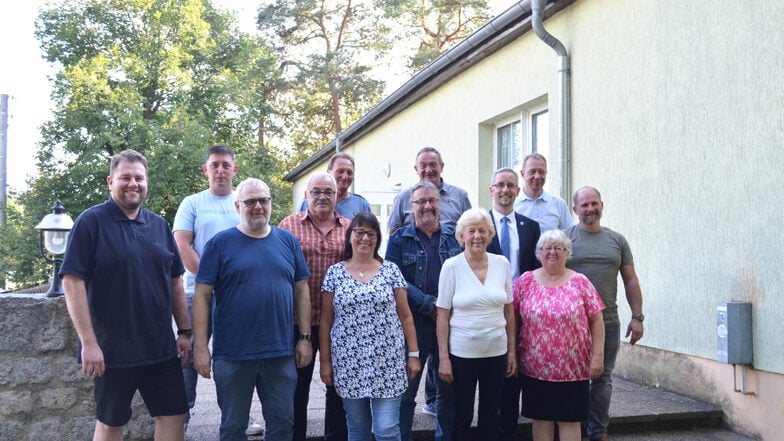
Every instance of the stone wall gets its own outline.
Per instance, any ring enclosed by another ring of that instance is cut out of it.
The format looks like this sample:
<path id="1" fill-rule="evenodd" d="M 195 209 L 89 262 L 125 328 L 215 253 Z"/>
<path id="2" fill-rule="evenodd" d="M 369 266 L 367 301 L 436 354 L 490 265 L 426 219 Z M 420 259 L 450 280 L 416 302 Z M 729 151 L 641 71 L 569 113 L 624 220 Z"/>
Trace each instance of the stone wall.
<path id="1" fill-rule="evenodd" d="M 83 440 L 92 439 L 95 409 L 92 380 L 86 378 L 76 362 L 76 333 L 69 318 L 64 298 L 47 298 L 42 294 L 29 295 L 1 294 L 0 299 L 0 441 L 49 440 Z M 150 417 L 137 393 L 133 405 L 133 415 L 126 429 L 125 440 L 147 440 L 153 437 L 154 420 Z"/>

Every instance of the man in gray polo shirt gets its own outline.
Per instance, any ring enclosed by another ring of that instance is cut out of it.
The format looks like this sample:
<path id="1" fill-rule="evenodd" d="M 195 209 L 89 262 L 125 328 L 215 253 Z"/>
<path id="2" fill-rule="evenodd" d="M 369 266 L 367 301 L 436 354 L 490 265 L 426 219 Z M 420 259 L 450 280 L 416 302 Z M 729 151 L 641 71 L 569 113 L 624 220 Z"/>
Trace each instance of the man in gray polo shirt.
<path id="1" fill-rule="evenodd" d="M 472 208 L 466 190 L 446 183 L 441 176 L 444 168 L 444 163 L 439 151 L 432 147 L 424 147 L 417 153 L 414 168 L 421 181 L 428 181 L 434 184 L 439 190 L 441 214 L 440 221 L 453 228 L 456 226 L 457 219 L 468 209 Z M 389 234 L 402 227 L 413 223 L 413 216 L 411 206 L 412 186 L 401 192 L 395 197 L 388 224 Z"/>

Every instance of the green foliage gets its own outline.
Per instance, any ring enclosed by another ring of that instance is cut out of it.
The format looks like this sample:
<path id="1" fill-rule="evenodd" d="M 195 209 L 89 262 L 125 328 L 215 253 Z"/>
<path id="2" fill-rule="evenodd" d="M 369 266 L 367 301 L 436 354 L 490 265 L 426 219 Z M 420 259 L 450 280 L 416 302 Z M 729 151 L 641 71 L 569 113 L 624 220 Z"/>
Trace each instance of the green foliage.
<path id="1" fill-rule="evenodd" d="M 0 271 L 7 282 L 5 289 L 15 288 L 16 289 L 27 288 L 45 284 L 53 271 L 53 265 L 47 262 L 40 256 L 39 239 L 39 232 L 33 228 L 40 221 L 43 216 L 36 218 L 25 212 L 12 195 L 8 200 L 8 204 L 6 208 L 6 224 L 0 227 Z"/>
<path id="2" fill-rule="evenodd" d="M 337 134 L 380 101 L 384 83 L 369 76 L 373 61 L 391 46 L 390 33 L 378 9 L 366 0 L 323 1 L 305 0 L 266 0 L 260 6 L 257 27 L 271 44 L 282 63 L 283 77 L 276 99 L 278 121 L 295 148 L 291 160 L 293 165 L 308 157 L 329 142 Z"/>
<path id="3" fill-rule="evenodd" d="M 418 49 L 409 59 L 409 67 L 412 72 L 419 71 L 443 53 L 472 33 L 487 22 L 490 18 L 488 0 L 375 0 L 376 6 L 382 9 L 387 17 L 393 19 L 404 27 L 409 35 L 413 35 L 419 42 Z"/>
<path id="4" fill-rule="evenodd" d="M 26 252 L 37 247 L 37 238 L 17 231 L 26 231 L 48 213 L 58 197 L 74 219 L 83 210 L 109 198 L 106 183 L 110 156 L 130 147 L 148 156 L 149 192 L 144 206 L 171 221 L 182 198 L 206 187 L 207 182 L 200 170 L 206 149 L 217 142 L 228 145 L 236 151 L 242 177 L 263 176 L 276 196 L 275 213 L 290 209 L 289 192 L 279 179 L 284 170 L 274 148 L 259 148 L 263 130 L 275 127 L 267 122 L 273 106 L 267 101 L 277 83 L 276 58 L 263 41 L 240 31 L 234 18 L 213 8 L 207 0 L 64 0 L 46 5 L 36 21 L 36 33 L 47 60 L 58 67 L 52 94 L 55 105 L 54 117 L 42 127 L 42 141 L 37 155 L 38 177 L 29 182 L 29 189 L 17 198 L 23 209 L 10 218 L 1 246 L 26 251 L 2 262 L 9 280 L 19 285 L 40 284 L 45 280 L 44 273 L 33 269 L 40 257 Z"/>

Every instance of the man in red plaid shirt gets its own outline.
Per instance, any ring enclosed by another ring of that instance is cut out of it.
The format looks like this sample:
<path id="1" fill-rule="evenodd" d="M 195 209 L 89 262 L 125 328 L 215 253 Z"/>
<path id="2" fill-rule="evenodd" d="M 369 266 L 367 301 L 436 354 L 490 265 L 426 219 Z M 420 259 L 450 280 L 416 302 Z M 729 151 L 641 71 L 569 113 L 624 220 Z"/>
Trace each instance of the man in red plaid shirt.
<path id="1" fill-rule="evenodd" d="M 308 210 L 285 217 L 278 226 L 290 231 L 298 238 L 311 274 L 308 280 L 311 302 L 311 338 L 313 350 L 313 362 L 305 367 L 298 369 L 298 378 L 294 401 L 294 434 L 293 441 L 304 441 L 306 436 L 307 412 L 309 393 L 316 357 L 319 346 L 320 297 L 321 287 L 327 269 L 332 265 L 342 260 L 346 232 L 350 221 L 335 211 L 337 187 L 334 177 L 327 173 L 318 173 L 310 178 L 305 194 Z M 325 430 L 324 441 L 347 441 L 346 419 L 342 403 L 333 386 L 327 386 L 324 428 Z M 294 336 L 300 336 L 299 330 L 295 329 Z"/>

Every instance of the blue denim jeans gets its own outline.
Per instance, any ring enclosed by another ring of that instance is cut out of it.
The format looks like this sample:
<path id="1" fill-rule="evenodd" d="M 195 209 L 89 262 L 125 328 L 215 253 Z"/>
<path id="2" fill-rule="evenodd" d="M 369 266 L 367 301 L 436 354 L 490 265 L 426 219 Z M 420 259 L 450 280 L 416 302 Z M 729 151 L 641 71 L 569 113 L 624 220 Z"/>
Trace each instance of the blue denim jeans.
<path id="1" fill-rule="evenodd" d="M 245 433 L 247 428 L 252 397 L 255 388 L 262 406 L 262 414 L 266 424 L 265 441 L 291 441 L 293 430 L 293 399 L 297 377 L 294 356 L 257 360 L 237 361 L 213 360 L 213 368 L 218 404 L 221 410 L 220 441 L 247 441 Z"/>
<path id="2" fill-rule="evenodd" d="M 371 431 L 377 441 L 400 441 L 399 417 L 401 396 L 389 398 L 343 399 L 343 406 L 346 412 L 348 431 L 348 441 L 372 441 Z"/>
<path id="3" fill-rule="evenodd" d="M 436 383 L 436 418 L 435 441 L 451 441 L 454 414 L 452 385 L 439 380 Z M 429 356 L 429 361 L 437 372 L 439 363 L 438 349 L 435 328 L 435 322 L 431 319 L 415 314 L 415 324 L 421 365 L 424 366 Z M 400 408 L 400 424 L 401 440 L 406 441 L 412 441 L 411 433 L 417 393 L 422 376 L 421 370 L 410 382 L 407 389 L 402 396 Z"/>
<path id="4" fill-rule="evenodd" d="M 455 441 L 471 440 L 471 424 L 474 413 L 474 400 L 478 384 L 479 391 L 477 439 L 484 440 L 493 440 L 496 436 L 498 421 L 498 413 L 500 408 L 508 356 L 504 355 L 484 358 L 463 358 L 450 355 L 454 380 L 452 386 L 454 394 L 454 432 L 453 437 Z"/>
<path id="5" fill-rule="evenodd" d="M 193 357 L 190 361 L 186 367 L 182 368 L 185 385 L 186 398 L 188 403 L 188 408 L 191 409 L 195 406 L 197 383 L 199 375 L 193 365 Z M 189 327 L 192 328 L 192 323 L 191 314 L 193 298 L 193 293 L 186 293 L 186 302 L 188 311 L 189 323 Z M 211 335 L 211 314 L 208 320 L 208 341 Z M 190 421 L 190 410 L 187 416 L 187 420 Z M 191 340 L 191 346 L 193 343 Z"/>
<path id="6" fill-rule="evenodd" d="M 605 325 L 604 366 L 604 371 L 602 375 L 596 379 L 590 382 L 589 407 L 589 417 L 586 431 L 589 439 L 594 439 L 607 434 L 607 428 L 609 424 L 609 410 L 612 392 L 612 374 L 618 353 L 620 342 L 620 324 L 613 325 Z"/>

